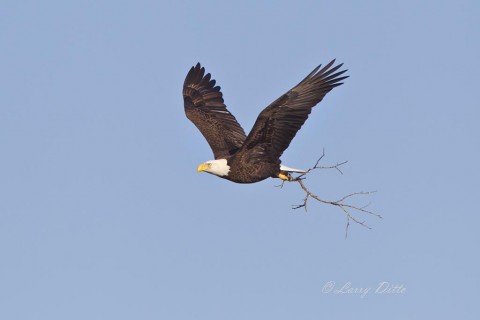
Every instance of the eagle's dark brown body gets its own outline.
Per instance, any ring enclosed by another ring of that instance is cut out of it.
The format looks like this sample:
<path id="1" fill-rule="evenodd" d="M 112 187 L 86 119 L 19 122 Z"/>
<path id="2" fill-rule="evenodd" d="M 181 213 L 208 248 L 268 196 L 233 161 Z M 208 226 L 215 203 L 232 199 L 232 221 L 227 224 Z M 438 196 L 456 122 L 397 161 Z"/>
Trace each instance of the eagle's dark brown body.
<path id="1" fill-rule="evenodd" d="M 244 131 L 235 118 L 226 108 L 220 88 L 209 74 L 205 74 L 205 69 L 198 64 L 191 68 L 185 79 L 183 90 L 184 104 L 187 117 L 194 123 L 204 136 L 213 151 L 216 160 L 208 161 L 199 167 L 199 171 L 205 171 L 237 183 L 253 183 L 272 177 L 285 178 L 285 173 L 280 170 L 280 157 L 287 148 L 297 132 L 305 122 L 313 107 L 320 102 L 327 93 L 335 87 L 341 85 L 341 81 L 349 76 L 340 76 L 347 70 L 336 72 L 343 64 L 333 67 L 334 60 L 320 70 L 320 65 L 316 68 L 303 80 L 296 86 L 280 97 L 261 112 L 247 137 Z"/>
<path id="2" fill-rule="evenodd" d="M 252 162 L 242 154 L 238 154 L 231 157 L 227 159 L 227 164 L 231 169 L 227 176 L 221 177 L 234 182 L 239 183 L 253 183 L 261 181 L 266 179 L 270 177 L 278 177 L 278 174 L 281 172 L 280 167 L 280 161 L 278 158 L 276 161 L 268 162 Z"/>

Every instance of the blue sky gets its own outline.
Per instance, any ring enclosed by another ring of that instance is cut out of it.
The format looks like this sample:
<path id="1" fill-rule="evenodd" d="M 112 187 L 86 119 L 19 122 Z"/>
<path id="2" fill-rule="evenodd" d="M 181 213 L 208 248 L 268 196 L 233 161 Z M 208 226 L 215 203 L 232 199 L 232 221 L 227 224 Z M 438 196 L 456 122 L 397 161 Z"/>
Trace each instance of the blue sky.
<path id="1" fill-rule="evenodd" d="M 479 5 L 476 1 L 238 1 L 176 1 L 1 1 L 0 10 L 0 319 L 304 319 L 382 318 L 397 319 L 451 318 L 478 319 L 478 226 L 480 222 L 476 201 L 479 195 L 478 86 L 480 82 Z M 342 176 L 332 171 L 315 172 L 305 181 L 310 189 L 326 199 L 335 199 L 353 191 L 378 190 L 376 194 L 353 202 L 360 205 L 371 202 L 370 208 L 385 218 L 357 215 L 374 229 L 370 230 L 351 224 L 348 239 L 344 240 L 345 217 L 339 209 L 311 202 L 309 212 L 291 210 L 291 205 L 301 202 L 303 194 L 296 183 L 275 189 L 278 182 L 270 179 L 253 185 L 238 185 L 210 175 L 196 173 L 196 165 L 212 158 L 208 144 L 184 115 L 181 87 L 188 69 L 200 60 L 221 86 L 227 106 L 248 132 L 262 109 L 294 85 L 318 64 L 334 58 L 344 63 L 350 77 L 317 107 L 281 159 L 291 167 L 309 168 L 325 148 L 325 165 L 349 159 Z M 404 293 L 390 294 L 373 292 L 382 281 L 407 288 Z M 342 293 L 345 284 L 353 289 L 372 288 L 368 294 Z M 333 281 L 334 290 L 325 292 Z"/>

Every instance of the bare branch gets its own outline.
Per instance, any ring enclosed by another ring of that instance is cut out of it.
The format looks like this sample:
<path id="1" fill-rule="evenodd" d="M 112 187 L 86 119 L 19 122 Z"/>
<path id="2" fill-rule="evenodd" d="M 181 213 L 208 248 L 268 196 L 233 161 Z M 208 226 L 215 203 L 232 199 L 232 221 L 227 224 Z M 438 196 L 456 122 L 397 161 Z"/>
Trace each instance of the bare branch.
<path id="1" fill-rule="evenodd" d="M 284 184 L 286 181 L 287 180 L 282 180 L 281 184 L 273 186 L 276 187 L 281 188 L 282 189 L 284 185 Z"/>
<path id="2" fill-rule="evenodd" d="M 345 237 L 347 237 L 350 220 L 366 228 L 371 229 L 364 221 L 360 221 L 352 215 L 351 211 L 365 213 L 374 216 L 378 218 L 382 218 L 382 216 L 366 209 L 370 204 L 370 203 L 364 206 L 358 206 L 344 202 L 355 196 L 367 195 L 377 192 L 375 191 L 363 191 L 350 193 L 335 201 L 322 199 L 310 191 L 303 182 L 307 174 L 317 169 L 335 169 L 342 174 L 344 173 L 338 168 L 348 162 L 345 161 L 332 166 L 319 166 L 320 161 L 325 157 L 325 152 L 323 149 L 323 154 L 317 161 L 313 167 L 309 169 L 304 173 L 296 177 L 291 178 L 290 182 L 298 182 L 300 186 L 305 193 L 305 196 L 301 204 L 292 206 L 292 209 L 297 209 L 304 208 L 307 212 L 307 204 L 310 197 L 322 203 L 335 206 L 341 209 L 344 213 L 347 219 L 345 233 Z M 281 185 L 283 188 L 284 180 Z"/>
<path id="3" fill-rule="evenodd" d="M 309 168 L 306 172 L 293 179 L 292 181 L 296 181 L 304 179 L 305 176 L 312 171 L 319 169 L 335 169 L 340 173 L 343 175 L 343 173 L 340 169 L 340 165 L 341 166 L 349 162 L 345 161 L 332 166 L 319 166 L 320 161 L 325 157 L 325 149 L 323 149 L 323 153 L 322 154 L 318 159 L 313 167 Z"/>

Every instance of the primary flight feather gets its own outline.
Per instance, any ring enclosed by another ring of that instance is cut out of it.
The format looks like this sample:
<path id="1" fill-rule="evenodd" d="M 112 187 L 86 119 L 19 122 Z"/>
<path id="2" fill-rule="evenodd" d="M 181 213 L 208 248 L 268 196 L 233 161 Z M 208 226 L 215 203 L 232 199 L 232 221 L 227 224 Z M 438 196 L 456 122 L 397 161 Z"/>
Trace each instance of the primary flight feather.
<path id="1" fill-rule="evenodd" d="M 281 96 L 261 112 L 248 136 L 231 113 L 227 110 L 220 87 L 216 83 L 199 63 L 188 72 L 183 87 L 184 107 L 187 118 L 191 120 L 203 135 L 209 144 L 213 152 L 215 160 L 208 161 L 198 166 L 198 172 L 204 171 L 237 183 L 254 183 L 270 177 L 291 180 L 290 172 L 303 172 L 302 170 L 294 169 L 281 165 L 280 157 L 287 148 L 298 131 L 305 122 L 313 107 L 319 103 L 329 91 L 343 83 L 341 82 L 349 76 L 342 76 L 347 70 L 338 71 L 343 64 L 334 66 L 335 59 L 321 69 L 321 65 L 316 68 L 296 86 Z"/>

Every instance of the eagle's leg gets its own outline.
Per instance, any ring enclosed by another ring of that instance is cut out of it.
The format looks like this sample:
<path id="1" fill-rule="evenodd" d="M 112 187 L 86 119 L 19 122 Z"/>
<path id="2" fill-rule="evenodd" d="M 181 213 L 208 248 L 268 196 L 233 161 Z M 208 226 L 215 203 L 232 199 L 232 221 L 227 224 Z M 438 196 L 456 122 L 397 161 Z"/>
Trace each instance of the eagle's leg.
<path id="1" fill-rule="evenodd" d="M 281 171 L 278 175 L 277 177 L 282 180 L 285 181 L 292 181 L 293 179 L 291 175 L 287 172 L 285 172 Z"/>

